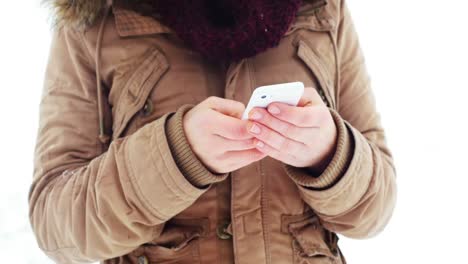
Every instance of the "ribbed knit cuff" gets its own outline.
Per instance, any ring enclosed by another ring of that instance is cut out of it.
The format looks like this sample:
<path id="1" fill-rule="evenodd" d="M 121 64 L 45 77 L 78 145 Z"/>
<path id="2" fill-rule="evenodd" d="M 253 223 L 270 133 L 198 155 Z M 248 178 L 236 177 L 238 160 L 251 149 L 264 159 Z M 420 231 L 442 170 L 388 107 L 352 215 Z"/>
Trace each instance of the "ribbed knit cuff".
<path id="1" fill-rule="evenodd" d="M 181 107 L 173 114 L 168 119 L 166 126 L 166 134 L 171 151 L 174 159 L 179 168 L 182 173 L 190 183 L 199 188 L 203 188 L 210 184 L 222 181 L 226 179 L 229 173 L 221 174 L 217 174 L 210 171 L 198 158 L 191 148 L 184 131 L 183 122 L 183 115 L 187 112 L 194 106 L 188 104 Z"/>
<path id="2" fill-rule="evenodd" d="M 344 175 L 349 164 L 352 158 L 353 148 L 353 140 L 341 116 L 333 109 L 329 108 L 330 112 L 337 127 L 337 147 L 332 159 L 321 175 L 313 175 L 307 168 L 295 167 L 284 163 L 285 171 L 295 183 L 302 186 L 320 190 L 327 189 L 333 186 Z"/>

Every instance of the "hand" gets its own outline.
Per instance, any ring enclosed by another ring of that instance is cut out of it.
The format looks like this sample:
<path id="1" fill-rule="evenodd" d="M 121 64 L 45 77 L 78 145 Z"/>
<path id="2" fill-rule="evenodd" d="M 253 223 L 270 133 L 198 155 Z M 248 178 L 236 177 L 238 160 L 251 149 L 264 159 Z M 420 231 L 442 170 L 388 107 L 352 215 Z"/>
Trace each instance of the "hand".
<path id="1" fill-rule="evenodd" d="M 329 110 L 314 88 L 306 88 L 302 97 L 297 107 L 281 103 L 271 103 L 267 109 L 257 108 L 252 109 L 249 113 L 249 121 L 247 125 L 248 132 L 256 138 L 255 143 L 258 150 L 270 156 L 287 164 L 297 167 L 306 167 L 314 171 L 322 172 L 330 161 L 336 149 L 337 129 Z"/>
<path id="2" fill-rule="evenodd" d="M 183 124 L 185 133 L 192 149 L 196 155 L 208 169 L 215 173 L 226 173 L 248 165 L 265 157 L 266 155 L 255 148 L 254 141 L 254 137 L 247 132 L 246 125 L 247 121 L 240 119 L 246 107 L 240 102 L 212 96 L 200 103 L 185 114 L 183 118 Z"/>

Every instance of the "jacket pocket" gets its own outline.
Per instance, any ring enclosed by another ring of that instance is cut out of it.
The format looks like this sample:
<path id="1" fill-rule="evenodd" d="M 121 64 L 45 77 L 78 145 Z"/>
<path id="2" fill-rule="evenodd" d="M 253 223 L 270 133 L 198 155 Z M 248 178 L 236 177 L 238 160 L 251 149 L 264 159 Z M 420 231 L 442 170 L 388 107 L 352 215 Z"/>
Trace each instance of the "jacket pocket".
<path id="1" fill-rule="evenodd" d="M 124 78 L 120 79 L 118 83 L 114 83 L 113 89 L 121 90 L 117 102 L 114 107 L 113 133 L 112 140 L 119 138 L 128 128 L 130 122 L 137 112 L 141 111 L 144 115 L 149 112 L 153 106 L 149 95 L 152 90 L 167 71 L 169 67 L 168 61 L 163 53 L 157 47 L 152 47 L 141 56 L 136 59 L 130 64 L 122 67 L 127 71 L 131 68 L 131 73 L 124 74 Z"/>
<path id="2" fill-rule="evenodd" d="M 316 215 L 309 211 L 309 212 L 302 215 L 282 215 L 282 231 L 288 233 L 292 239 L 291 244 L 294 264 L 343 264 L 342 258 L 337 243 L 338 237 L 333 233 L 323 228 Z"/>
<path id="3" fill-rule="evenodd" d="M 134 258 L 139 258 L 143 256 L 148 259 L 148 263 L 178 263 L 182 264 L 189 263 L 200 263 L 199 243 L 201 238 L 207 235 L 209 230 L 209 218 L 183 219 L 172 219 L 166 223 L 163 231 L 159 237 L 150 242 L 143 245 L 132 253 Z"/>
<path id="4" fill-rule="evenodd" d="M 200 263 L 199 248 L 199 241 L 200 233 L 193 233 L 187 234 L 186 238 L 176 245 L 172 246 L 167 246 L 155 244 L 147 244 L 143 245 L 144 253 L 148 259 L 149 263 L 178 263 L 182 264 L 195 263 L 193 264 Z"/>
<path id="5" fill-rule="evenodd" d="M 306 39 L 299 34 L 295 41 L 297 48 L 297 55 L 300 59 L 307 67 L 315 77 L 318 85 L 318 87 L 315 87 L 317 91 L 326 105 L 331 108 L 336 109 L 336 101 L 334 97 L 334 79 L 328 68 L 328 65 L 315 49 L 309 44 Z"/>

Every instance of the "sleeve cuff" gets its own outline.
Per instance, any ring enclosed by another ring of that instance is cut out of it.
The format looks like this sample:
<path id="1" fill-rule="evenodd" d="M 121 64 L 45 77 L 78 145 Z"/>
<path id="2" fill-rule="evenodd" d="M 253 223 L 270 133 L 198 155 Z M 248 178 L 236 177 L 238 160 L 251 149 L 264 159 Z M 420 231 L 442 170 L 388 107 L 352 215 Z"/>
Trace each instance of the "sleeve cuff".
<path id="1" fill-rule="evenodd" d="M 170 116 L 166 124 L 166 133 L 173 158 L 182 173 L 190 183 L 199 188 L 203 188 L 210 184 L 222 181 L 226 179 L 228 175 L 228 173 L 221 174 L 213 173 L 201 162 L 191 148 L 184 131 L 183 124 L 183 115 L 187 112 L 194 106 L 188 104 L 183 106 Z"/>
<path id="2" fill-rule="evenodd" d="M 284 164 L 285 171 L 294 182 L 299 185 L 313 189 L 323 190 L 332 187 L 345 173 L 349 164 L 352 159 L 353 147 L 353 140 L 351 135 L 348 131 L 343 119 L 341 117 L 334 109 L 329 108 L 330 112 L 337 127 L 337 145 L 336 150 L 331 161 L 325 169 L 322 174 L 316 177 L 306 168 L 295 167 L 287 164 Z"/>

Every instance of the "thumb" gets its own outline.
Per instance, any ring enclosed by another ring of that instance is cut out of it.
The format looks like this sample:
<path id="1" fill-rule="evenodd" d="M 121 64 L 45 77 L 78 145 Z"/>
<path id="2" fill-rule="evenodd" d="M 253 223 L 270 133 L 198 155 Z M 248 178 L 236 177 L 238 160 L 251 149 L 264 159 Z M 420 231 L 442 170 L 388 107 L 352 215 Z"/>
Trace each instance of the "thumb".
<path id="1" fill-rule="evenodd" d="M 210 96 L 206 101 L 208 107 L 216 111 L 229 116 L 235 117 L 241 119 L 242 115 L 245 110 L 245 106 L 243 103 L 236 101 L 228 99 L 218 97 L 214 96 Z"/>
<path id="2" fill-rule="evenodd" d="M 311 106 L 316 105 L 325 104 L 315 88 L 311 87 L 306 87 L 302 96 L 299 101 L 297 106 L 303 107 L 306 106 Z"/>

